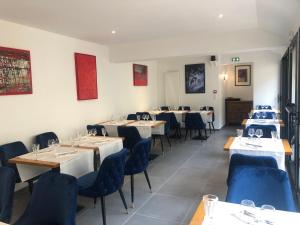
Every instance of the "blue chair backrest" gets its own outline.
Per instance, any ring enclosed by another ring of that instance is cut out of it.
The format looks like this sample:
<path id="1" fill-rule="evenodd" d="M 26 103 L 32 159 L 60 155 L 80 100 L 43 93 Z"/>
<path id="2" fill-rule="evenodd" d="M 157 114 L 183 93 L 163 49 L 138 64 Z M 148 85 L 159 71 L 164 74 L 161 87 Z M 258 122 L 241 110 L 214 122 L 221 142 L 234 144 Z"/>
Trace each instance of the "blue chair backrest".
<path id="1" fill-rule="evenodd" d="M 263 133 L 263 138 L 270 138 L 272 137 L 271 132 L 273 131 L 277 131 L 276 126 L 274 125 L 259 125 L 253 124 L 251 125 L 250 125 L 244 129 L 243 134 L 244 137 L 248 137 L 249 136 L 248 133 L 249 129 L 252 128 L 256 131 L 258 129 L 262 129 Z"/>
<path id="2" fill-rule="evenodd" d="M 240 166 L 245 166 L 264 167 L 268 167 L 276 169 L 278 169 L 278 166 L 276 161 L 275 158 L 274 158 L 270 156 L 253 156 L 241 154 L 233 154 L 230 159 L 229 169 L 228 174 L 227 181 L 227 185 L 229 185 L 231 177 L 234 172 L 235 169 Z"/>
<path id="3" fill-rule="evenodd" d="M 173 129 L 178 127 L 178 122 L 176 118 L 175 113 L 171 112 L 170 113 L 166 113 L 164 114 L 168 114 L 170 118 L 170 128 Z"/>
<path id="4" fill-rule="evenodd" d="M 258 109 L 260 110 L 265 109 L 271 110 L 273 108 L 269 105 L 258 105 L 257 108 Z"/>
<path id="5" fill-rule="evenodd" d="M 125 170 L 125 174 L 130 174 L 130 175 L 139 173 L 145 171 L 146 167 L 147 168 L 149 161 L 149 156 L 151 148 L 151 140 L 149 137 L 148 139 L 144 139 L 139 142 L 134 146 L 133 150 L 130 154 L 130 156 L 126 162 Z"/>
<path id="6" fill-rule="evenodd" d="M 252 119 L 263 119 L 263 113 L 265 117 L 264 119 L 272 119 L 276 117 L 276 116 L 275 112 L 257 112 L 252 115 Z"/>
<path id="7" fill-rule="evenodd" d="M 77 196 L 78 190 L 77 179 L 72 176 L 55 172 L 48 172 L 41 176 L 38 181 L 35 185 L 30 201 L 24 213 L 14 225 L 31 224 L 50 224 L 71 225 L 75 225 L 75 220 L 77 204 Z"/>
<path id="8" fill-rule="evenodd" d="M 99 194 L 99 196 L 105 196 L 110 194 L 120 189 L 121 186 L 123 185 L 124 179 L 125 164 L 126 158 L 128 154 L 128 150 L 125 148 L 120 151 L 116 153 L 110 155 L 106 157 L 103 161 L 101 165 L 95 181 L 91 188 L 95 193 Z"/>
<path id="9" fill-rule="evenodd" d="M 165 125 L 164 123 L 164 128 L 165 134 L 167 134 L 168 135 L 170 131 L 171 125 L 171 117 L 170 113 L 161 113 L 156 116 L 156 120 L 161 121 L 166 121 Z"/>
<path id="10" fill-rule="evenodd" d="M 139 132 L 136 127 L 132 126 L 118 126 L 118 136 L 121 137 L 125 138 L 123 142 L 123 146 L 128 149 L 131 149 L 142 139 L 139 133 Z"/>
<path id="11" fill-rule="evenodd" d="M 137 120 L 137 115 L 135 114 L 130 114 L 127 116 L 127 120 Z"/>
<path id="12" fill-rule="evenodd" d="M 190 111 L 191 109 L 191 107 L 189 106 L 184 106 L 183 109 L 186 110 Z"/>
<path id="13" fill-rule="evenodd" d="M 16 175 L 13 169 L 8 167 L 0 167 L 0 222 L 9 223 L 11 218 L 13 202 L 13 198 L 15 185 L 16 179 Z"/>
<path id="14" fill-rule="evenodd" d="M 249 199 L 253 201 L 257 207 L 261 207 L 264 204 L 272 205 L 278 210 L 290 211 L 294 212 L 296 209 L 293 197 L 291 186 L 286 172 L 281 170 L 267 167 L 244 166 L 240 166 L 234 170 L 234 174 L 233 174 L 228 188 L 226 200 L 228 202 L 239 204 L 244 199 Z"/>
<path id="15" fill-rule="evenodd" d="M 102 132 L 103 131 L 101 130 L 106 128 L 102 125 L 95 124 L 97 125 L 87 125 L 87 129 L 88 131 L 94 129 L 96 129 L 97 133 L 96 136 L 103 136 Z M 106 131 L 106 136 L 109 136 L 107 133 Z"/>
<path id="16" fill-rule="evenodd" d="M 160 109 L 164 111 L 169 111 L 169 107 L 167 106 L 161 106 Z"/>
<path id="17" fill-rule="evenodd" d="M 145 115 L 149 117 L 149 120 L 152 120 L 152 118 L 149 112 L 136 112 L 136 115 L 139 115 L 141 120 L 142 120 Z"/>
<path id="18" fill-rule="evenodd" d="M 14 164 L 9 163 L 8 160 L 18 156 L 23 155 L 28 153 L 28 151 L 26 147 L 22 142 L 18 141 L 16 142 L 14 142 L 2 145 L 1 147 L 0 145 L 0 161 L 2 166 L 10 167 L 15 171 L 16 177 L 16 181 L 17 183 L 21 182 L 21 181 L 16 165 Z"/>
<path id="19" fill-rule="evenodd" d="M 36 143 L 40 145 L 40 149 L 43 149 L 48 147 L 48 141 L 52 139 L 57 140 L 58 140 L 58 139 L 57 135 L 53 132 L 46 132 L 41 134 L 40 134 L 36 136 Z"/>
<path id="20" fill-rule="evenodd" d="M 187 129 L 197 129 L 195 130 L 201 129 L 205 129 L 205 125 L 200 114 L 201 113 L 187 113 L 185 123 Z"/>

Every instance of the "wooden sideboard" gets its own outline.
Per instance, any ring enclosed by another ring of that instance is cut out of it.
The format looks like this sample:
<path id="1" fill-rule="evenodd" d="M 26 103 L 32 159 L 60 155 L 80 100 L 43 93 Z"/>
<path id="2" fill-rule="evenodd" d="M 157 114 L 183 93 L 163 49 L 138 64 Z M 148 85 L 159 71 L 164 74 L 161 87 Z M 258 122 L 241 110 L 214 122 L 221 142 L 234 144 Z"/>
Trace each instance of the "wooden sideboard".
<path id="1" fill-rule="evenodd" d="M 226 122 L 226 125 L 239 125 L 242 123 L 243 119 L 247 119 L 248 118 L 248 114 L 253 108 L 253 101 L 230 101 L 226 100 L 225 103 Z"/>

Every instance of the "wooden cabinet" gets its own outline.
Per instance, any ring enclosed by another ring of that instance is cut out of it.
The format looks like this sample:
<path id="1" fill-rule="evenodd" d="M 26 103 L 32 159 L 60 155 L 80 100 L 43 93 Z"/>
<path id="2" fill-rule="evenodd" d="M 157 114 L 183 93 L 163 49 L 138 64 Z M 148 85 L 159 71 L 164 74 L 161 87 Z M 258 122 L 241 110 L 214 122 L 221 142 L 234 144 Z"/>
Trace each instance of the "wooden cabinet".
<path id="1" fill-rule="evenodd" d="M 226 118 L 226 125 L 240 125 L 243 119 L 244 119 L 248 118 L 248 114 L 253 108 L 253 101 L 230 101 L 226 100 L 225 102 Z"/>

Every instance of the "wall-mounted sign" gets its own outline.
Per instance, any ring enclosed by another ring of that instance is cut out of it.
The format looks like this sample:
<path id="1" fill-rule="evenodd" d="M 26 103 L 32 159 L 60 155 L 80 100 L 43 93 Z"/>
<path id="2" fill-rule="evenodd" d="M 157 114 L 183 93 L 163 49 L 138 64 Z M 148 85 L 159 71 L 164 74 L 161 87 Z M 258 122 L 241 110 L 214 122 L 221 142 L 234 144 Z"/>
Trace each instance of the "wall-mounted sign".
<path id="1" fill-rule="evenodd" d="M 240 58 L 238 57 L 233 57 L 232 60 L 232 62 L 239 62 L 240 60 Z"/>

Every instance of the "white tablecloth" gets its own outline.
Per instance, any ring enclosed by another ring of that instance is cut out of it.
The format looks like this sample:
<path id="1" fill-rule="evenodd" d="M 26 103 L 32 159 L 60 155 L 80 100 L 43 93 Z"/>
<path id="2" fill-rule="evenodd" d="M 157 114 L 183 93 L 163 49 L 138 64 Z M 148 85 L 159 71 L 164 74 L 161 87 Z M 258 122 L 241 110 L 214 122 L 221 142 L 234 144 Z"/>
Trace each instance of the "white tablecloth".
<path id="1" fill-rule="evenodd" d="M 135 126 L 138 130 L 142 138 L 148 138 L 152 136 L 152 134 L 155 134 L 164 135 L 164 124 L 157 126 L 156 125 L 162 121 L 136 121 L 136 122 L 128 124 L 127 126 Z M 152 127 L 155 126 L 157 127 Z"/>
<path id="2" fill-rule="evenodd" d="M 259 156 L 270 156 L 276 159 L 278 165 L 278 169 L 285 170 L 285 154 L 284 147 L 281 140 L 280 139 L 274 140 L 270 138 L 261 138 L 260 140 L 256 139 L 250 140 L 249 138 L 243 137 L 241 139 L 237 138 L 236 137 L 230 147 L 230 156 L 237 153 L 248 155 Z M 255 147 L 250 144 L 258 145 L 261 147 Z"/>
<path id="3" fill-rule="evenodd" d="M 266 119 L 247 119 L 246 126 L 247 128 L 250 125 L 254 124 L 255 125 L 273 125 L 275 126 L 278 133 L 279 138 L 280 136 L 280 120 Z"/>
<path id="4" fill-rule="evenodd" d="M 117 128 L 119 126 L 123 126 L 129 123 L 133 122 L 133 120 L 115 120 L 106 122 L 102 123 L 99 123 L 104 126 L 109 136 L 114 137 L 118 137 L 118 133 Z"/>
<path id="5" fill-rule="evenodd" d="M 249 210 L 248 208 L 239 204 L 235 204 L 223 202 L 220 201 L 215 204 L 212 221 L 211 225 L 244 225 L 247 223 L 243 222 L 250 218 L 242 214 L 243 210 Z M 260 208 L 255 208 L 254 211 L 251 211 L 257 218 L 263 220 L 267 220 L 271 222 L 275 225 L 299 225 L 300 217 L 300 213 L 296 213 L 277 210 L 274 212 L 261 212 Z M 208 225 L 210 221 L 205 218 L 202 225 Z M 266 223 L 255 223 L 254 220 L 252 224 L 268 224 Z"/>
<path id="6" fill-rule="evenodd" d="M 85 147 L 98 148 L 100 157 L 100 163 L 102 163 L 104 159 L 108 156 L 112 154 L 120 151 L 123 147 L 123 142 L 121 138 L 107 137 L 99 136 L 95 136 L 97 137 L 82 137 L 80 141 L 76 141 L 75 144 L 77 146 L 81 147 Z"/>
<path id="7" fill-rule="evenodd" d="M 251 111 L 253 112 L 252 113 L 267 112 L 273 112 L 277 114 L 280 113 L 280 110 L 274 109 L 259 109 L 261 110 L 256 109 Z"/>
<path id="8" fill-rule="evenodd" d="M 94 157 L 93 150 L 72 148 L 68 147 L 63 147 L 59 146 L 54 149 L 49 151 L 48 148 L 41 150 L 41 152 L 37 154 L 37 160 L 44 161 L 60 163 L 60 172 L 65 174 L 69 174 L 76 177 L 79 177 L 93 171 L 94 170 L 93 163 Z M 35 177 L 51 169 L 39 166 L 22 164 L 17 164 L 18 171 L 20 175 L 22 181 L 25 181 Z M 29 153 L 18 157 L 22 158 L 35 160 L 35 154 Z M 63 153 L 68 153 L 70 154 L 60 155 Z"/>

